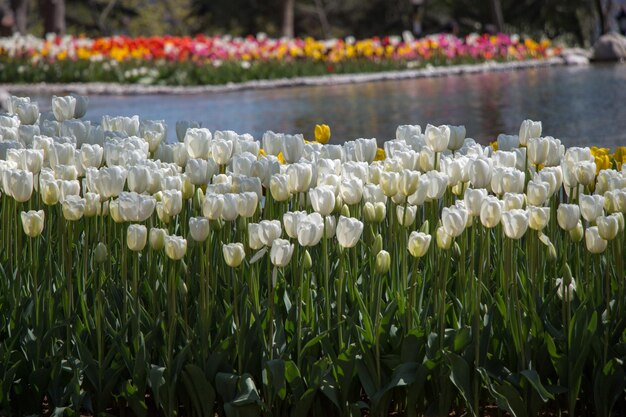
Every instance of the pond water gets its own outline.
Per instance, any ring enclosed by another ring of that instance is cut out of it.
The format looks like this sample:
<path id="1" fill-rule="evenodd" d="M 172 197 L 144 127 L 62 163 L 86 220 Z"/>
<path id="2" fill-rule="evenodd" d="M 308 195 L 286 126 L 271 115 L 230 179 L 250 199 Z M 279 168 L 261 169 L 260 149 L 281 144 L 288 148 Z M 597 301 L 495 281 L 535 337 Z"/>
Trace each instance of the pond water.
<path id="1" fill-rule="evenodd" d="M 394 137 L 396 127 L 401 124 L 465 124 L 468 135 L 485 144 L 501 133 L 517 134 L 521 122 L 526 118 L 543 121 L 543 134 L 559 138 L 567 145 L 607 146 L 626 145 L 626 65 L 595 65 L 580 67 L 549 67 L 444 77 L 329 86 L 280 88 L 269 90 L 254 90 L 202 95 L 91 96 L 87 119 L 100 122 L 102 115 L 138 115 L 143 118 L 165 120 L 169 127 L 168 138 L 175 141 L 175 121 L 180 120 L 199 121 L 211 130 L 233 130 L 239 133 L 250 133 L 258 140 L 266 130 L 289 133 L 304 133 L 305 138 L 311 138 L 315 123 L 328 123 L 332 130 L 332 142 L 338 143 L 361 137 L 376 137 L 379 143 Z"/>

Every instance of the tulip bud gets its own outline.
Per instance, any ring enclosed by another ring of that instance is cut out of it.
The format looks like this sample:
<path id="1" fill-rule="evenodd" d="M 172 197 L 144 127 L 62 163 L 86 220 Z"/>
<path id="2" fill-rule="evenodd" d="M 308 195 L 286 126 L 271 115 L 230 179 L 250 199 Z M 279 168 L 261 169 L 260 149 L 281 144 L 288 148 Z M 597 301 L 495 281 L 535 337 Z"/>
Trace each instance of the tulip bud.
<path id="1" fill-rule="evenodd" d="M 312 267 L 313 262 L 310 254 L 308 250 L 305 250 L 303 255 L 302 264 L 303 269 L 306 271 L 310 270 Z"/>
<path id="2" fill-rule="evenodd" d="M 146 226 L 138 224 L 132 224 L 128 226 L 127 233 L 127 242 L 128 248 L 132 251 L 139 252 L 143 250 L 146 244 L 147 238 L 147 230 Z"/>
<path id="3" fill-rule="evenodd" d="M 372 247 L 372 251 L 373 253 L 377 253 L 381 251 L 383 246 L 383 240 L 381 234 L 376 234 L 374 238 L 374 241 Z"/>
<path id="4" fill-rule="evenodd" d="M 389 271 L 390 267 L 391 259 L 390 254 L 384 250 L 380 250 L 376 256 L 375 269 L 377 273 L 381 274 L 385 274 Z"/>
<path id="5" fill-rule="evenodd" d="M 107 247 L 104 243 L 100 242 L 96 245 L 96 247 L 94 251 L 94 255 L 96 262 L 100 264 L 106 261 L 108 257 L 108 251 Z"/>
<path id="6" fill-rule="evenodd" d="M 581 241 L 583 239 L 584 235 L 584 231 L 583 226 L 581 221 L 579 220 L 577 223 L 576 227 L 573 229 L 569 230 L 570 238 L 571 238 L 573 242 L 577 243 Z"/>
<path id="7" fill-rule="evenodd" d="M 42 233 L 44 225 L 44 221 L 45 215 L 43 210 L 35 211 L 36 210 L 31 210 L 27 212 L 21 212 L 21 219 L 23 227 L 24 232 L 27 236 L 32 237 L 37 237 Z"/>

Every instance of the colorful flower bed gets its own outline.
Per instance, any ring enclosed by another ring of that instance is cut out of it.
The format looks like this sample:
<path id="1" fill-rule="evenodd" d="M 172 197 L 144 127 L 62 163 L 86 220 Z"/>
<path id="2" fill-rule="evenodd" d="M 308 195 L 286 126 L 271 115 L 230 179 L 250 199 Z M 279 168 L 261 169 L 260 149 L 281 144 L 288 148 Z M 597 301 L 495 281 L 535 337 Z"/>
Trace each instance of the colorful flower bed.
<path id="1" fill-rule="evenodd" d="M 566 409 L 569 415 L 594 414 L 602 417 L 625 408 L 626 310 L 625 240 L 626 186 L 626 149 L 565 148 L 558 139 L 542 135 L 541 122 L 523 121 L 518 135 L 502 135 L 487 148 L 466 137 L 464 126 L 398 126 L 396 137 L 379 148 L 376 139 L 357 139 L 341 145 L 329 145 L 330 127 L 317 125 L 311 143 L 302 136 L 267 132 L 261 140 L 231 131 L 210 131 L 190 122 L 176 123 L 177 143 L 164 143 L 167 127 L 162 121 L 104 116 L 100 125 L 80 120 L 87 110 L 85 97 L 53 97 L 51 114 L 41 114 L 29 98 L 11 98 L 9 115 L 0 116 L 0 407 L 16 415 L 41 414 L 43 408 L 55 414 L 246 416 L 433 415 L 481 415 L 495 406 L 515 416 L 555 415 Z"/>
<path id="2" fill-rule="evenodd" d="M 77 82 L 100 81 L 128 83 L 187 85 L 217 84 L 250 80 L 336 73 L 347 73 L 418 68 L 427 65 L 446 65 L 492 61 L 516 61 L 530 59 L 540 59 L 557 55 L 561 51 L 548 41 L 540 42 L 502 34 L 494 36 L 472 35 L 462 38 L 441 34 L 420 39 L 389 37 L 360 40 L 350 39 L 315 40 L 311 38 L 301 39 L 273 39 L 262 36 L 242 38 L 197 36 L 193 37 L 167 37 L 130 38 L 120 36 L 111 38 L 53 37 L 42 39 L 29 36 L 18 36 L 0 39 L 0 82 L 10 83 L 27 82 Z"/>

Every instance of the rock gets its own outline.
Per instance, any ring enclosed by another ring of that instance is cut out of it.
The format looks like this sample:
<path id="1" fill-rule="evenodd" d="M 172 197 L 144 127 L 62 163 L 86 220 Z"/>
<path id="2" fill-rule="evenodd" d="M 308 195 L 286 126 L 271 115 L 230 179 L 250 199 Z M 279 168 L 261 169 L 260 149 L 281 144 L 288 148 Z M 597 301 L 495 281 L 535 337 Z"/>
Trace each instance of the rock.
<path id="1" fill-rule="evenodd" d="M 618 33 L 614 32 L 611 32 L 600 37 L 593 47 L 593 60 L 600 61 L 617 61 L 626 59 L 626 38 Z"/>
<path id="2" fill-rule="evenodd" d="M 573 53 L 568 53 L 570 54 L 562 54 L 562 57 L 567 65 L 573 66 L 578 65 L 588 65 L 590 62 L 589 58 L 583 55 L 581 55 Z"/>

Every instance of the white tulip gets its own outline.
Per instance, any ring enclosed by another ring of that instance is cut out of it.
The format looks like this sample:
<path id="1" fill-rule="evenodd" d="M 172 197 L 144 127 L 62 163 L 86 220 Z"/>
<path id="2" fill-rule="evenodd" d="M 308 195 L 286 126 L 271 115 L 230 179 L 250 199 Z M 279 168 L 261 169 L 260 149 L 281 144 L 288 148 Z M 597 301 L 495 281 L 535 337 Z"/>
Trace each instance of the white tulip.
<path id="1" fill-rule="evenodd" d="M 542 122 L 535 122 L 531 120 L 524 120 L 520 126 L 519 137 L 519 141 L 522 146 L 526 146 L 529 139 L 533 138 L 537 138 L 541 136 L 542 128 Z"/>
<path id="2" fill-rule="evenodd" d="M 138 224 L 130 224 L 127 229 L 127 245 L 130 250 L 133 251 L 139 252 L 143 250 L 147 242 L 147 235 L 148 235 L 146 226 Z"/>
<path id="3" fill-rule="evenodd" d="M 298 239 L 298 230 L 299 222 L 305 217 L 307 213 L 303 211 L 298 211 L 294 212 L 287 212 L 283 214 L 283 222 L 285 229 L 285 231 L 290 238 L 294 239 Z"/>
<path id="4" fill-rule="evenodd" d="M 543 206 L 546 202 L 550 194 L 550 184 L 546 182 L 540 180 L 536 181 L 532 180 L 527 183 L 527 197 L 529 205 L 539 206 Z"/>
<path id="5" fill-rule="evenodd" d="M 539 137 L 537 138 L 529 138 L 527 142 L 527 154 L 528 160 L 530 164 L 538 165 L 542 165 L 546 162 L 548 157 L 548 153 L 550 149 L 550 143 L 548 139 L 544 137 Z"/>
<path id="6" fill-rule="evenodd" d="M 453 241 L 453 237 L 447 233 L 443 227 L 439 227 L 436 231 L 436 238 L 437 246 L 441 249 L 447 250 L 451 248 Z"/>
<path id="7" fill-rule="evenodd" d="M 430 234 L 423 233 L 423 232 L 414 231 L 409 235 L 408 244 L 408 250 L 411 255 L 417 258 L 422 257 L 428 252 L 432 238 Z"/>
<path id="8" fill-rule="evenodd" d="M 224 196 L 220 194 L 212 194 L 207 193 L 204 200 L 202 208 L 203 216 L 211 220 L 216 220 L 221 218 L 224 206 Z"/>
<path id="9" fill-rule="evenodd" d="M 306 247 L 317 245 L 323 236 L 324 224 L 322 216 L 318 213 L 312 213 L 300 219 L 298 223 L 297 234 L 299 244 Z"/>
<path id="10" fill-rule="evenodd" d="M 487 196 L 483 201 L 481 208 L 480 215 L 481 222 L 484 227 L 488 228 L 492 228 L 496 226 L 500 223 L 502 215 L 502 208 L 503 204 L 500 200 L 493 196 Z"/>
<path id="11" fill-rule="evenodd" d="M 313 172 L 311 164 L 307 163 L 294 163 L 289 165 L 287 169 L 288 181 L 288 189 L 290 193 L 303 192 L 307 192 L 311 184 L 313 176 Z"/>
<path id="12" fill-rule="evenodd" d="M 317 212 L 323 216 L 326 216 L 332 213 L 335 207 L 336 197 L 332 187 L 328 186 L 319 186 L 309 190 L 309 195 L 312 207 Z"/>
<path id="13" fill-rule="evenodd" d="M 340 216 L 336 229 L 336 235 L 339 243 L 341 247 L 346 248 L 351 248 L 355 246 L 358 242 L 362 234 L 364 226 L 362 222 L 354 218 Z"/>
<path id="14" fill-rule="evenodd" d="M 279 238 L 282 233 L 282 229 L 281 224 L 279 220 L 263 220 L 259 223 L 258 232 L 258 236 L 261 243 L 265 246 L 271 246 L 273 241 Z"/>
<path id="15" fill-rule="evenodd" d="M 515 135 L 509 135 L 501 134 L 497 136 L 498 151 L 511 151 L 514 149 L 519 147 L 520 143 L 519 136 Z"/>
<path id="16" fill-rule="evenodd" d="M 256 211 L 258 207 L 258 197 L 257 193 L 253 192 L 243 192 L 238 195 L 236 210 L 237 210 L 237 214 L 243 218 L 249 218 L 253 216 Z"/>
<path id="17" fill-rule="evenodd" d="M 467 188 L 464 193 L 464 202 L 469 214 L 472 216 L 480 216 L 481 209 L 483 200 L 485 199 L 488 194 L 487 189 L 475 189 Z"/>
<path id="18" fill-rule="evenodd" d="M 548 225 L 550 218 L 550 207 L 542 207 L 528 206 L 529 220 L 529 226 L 531 229 L 539 231 L 544 229 Z"/>
<path id="19" fill-rule="evenodd" d="M 596 166 L 595 162 L 591 161 L 581 161 L 576 164 L 575 171 L 576 181 L 584 186 L 589 186 L 594 183 L 596 174 Z"/>
<path id="20" fill-rule="evenodd" d="M 450 132 L 449 137 L 449 142 L 447 146 L 449 150 L 453 151 L 457 151 L 463 146 L 466 134 L 466 130 L 465 126 L 453 126 L 449 125 L 448 127 Z"/>
<path id="21" fill-rule="evenodd" d="M 580 215 L 580 209 L 578 205 L 572 204 L 560 204 L 557 210 L 557 218 L 559 226 L 566 231 L 570 231 L 576 228 L 579 221 Z"/>
<path id="22" fill-rule="evenodd" d="M 288 200 L 291 196 L 289 184 L 289 176 L 286 174 L 276 174 L 271 177 L 270 182 L 270 189 L 273 199 L 279 202 L 283 202 Z"/>
<path id="23" fill-rule="evenodd" d="M 162 199 L 163 209 L 166 214 L 171 217 L 177 216 L 181 212 L 183 203 L 182 200 L 182 195 L 181 191 L 177 190 L 164 190 L 162 193 Z"/>
<path id="24" fill-rule="evenodd" d="M 61 97 L 53 96 L 52 101 L 52 110 L 54 114 L 55 119 L 60 122 L 70 119 L 74 118 L 75 109 L 76 105 L 76 98 L 71 96 L 67 96 Z"/>
<path id="25" fill-rule="evenodd" d="M 501 221 L 503 226 L 504 232 L 507 237 L 511 239 L 518 240 L 524 235 L 529 225 L 529 215 L 528 211 L 519 209 L 514 209 L 502 213 L 502 217 Z"/>
<path id="26" fill-rule="evenodd" d="M 600 195 L 589 195 L 581 194 L 579 197 L 580 212 L 582 216 L 587 222 L 594 223 L 598 217 L 604 215 L 604 197 Z"/>
<path id="27" fill-rule="evenodd" d="M 182 259 L 185 255 L 187 248 L 187 240 L 179 236 L 173 236 L 165 235 L 164 238 L 164 246 L 167 257 L 173 260 L 178 260 Z"/>
<path id="28" fill-rule="evenodd" d="M 454 238 L 460 236 L 465 229 L 466 225 L 468 221 L 468 213 L 466 209 L 455 206 L 449 207 L 444 207 L 442 211 L 442 225 L 446 233 Z"/>
<path id="29" fill-rule="evenodd" d="M 302 156 L 304 151 L 304 139 L 302 135 L 298 134 L 299 135 L 282 135 L 282 151 L 285 162 L 292 164 L 298 162 Z"/>
<path id="30" fill-rule="evenodd" d="M 340 186 L 340 195 L 344 203 L 350 205 L 359 204 L 361 201 L 363 193 L 363 182 L 359 179 L 347 179 L 343 180 Z"/>
<path id="31" fill-rule="evenodd" d="M 210 226 L 208 218 L 204 217 L 189 217 L 189 231 L 191 236 L 195 241 L 200 242 L 204 242 L 208 238 L 210 231 Z"/>
<path id="32" fill-rule="evenodd" d="M 375 138 L 369 139 L 364 139 L 360 138 L 355 140 L 354 147 L 356 160 L 361 162 L 365 162 L 369 164 L 373 162 L 375 158 L 377 149 L 377 143 Z"/>
<path id="33" fill-rule="evenodd" d="M 233 155 L 234 142 L 229 140 L 215 140 L 210 142 L 210 148 L 212 157 L 218 165 L 225 165 L 229 163 Z"/>
<path id="34" fill-rule="evenodd" d="M 417 207 L 408 205 L 406 207 L 406 211 L 404 205 L 397 205 L 396 208 L 396 213 L 399 224 L 405 227 L 409 227 L 414 223 L 416 219 Z"/>
<path id="35" fill-rule="evenodd" d="M 71 221 L 75 221 L 80 220 L 83 216 L 85 211 L 86 203 L 85 199 L 75 195 L 70 195 L 65 198 L 62 203 L 62 212 L 65 219 Z"/>
<path id="36" fill-rule="evenodd" d="M 31 237 L 35 237 L 40 236 L 43 230 L 44 224 L 45 214 L 43 210 L 35 211 L 36 210 L 31 210 L 27 212 L 21 211 L 21 219 L 24 232 L 27 236 Z"/>
<path id="37" fill-rule="evenodd" d="M 165 244 L 165 238 L 167 235 L 167 230 L 158 228 L 151 228 L 149 234 L 149 241 L 151 249 L 156 250 L 160 250 L 164 248 Z"/>
<path id="38" fill-rule="evenodd" d="M 292 257 L 294 249 L 294 245 L 287 240 L 283 239 L 276 239 L 272 244 L 270 252 L 270 259 L 273 265 L 280 267 L 284 267 L 288 265 Z"/>
<path id="39" fill-rule="evenodd" d="M 446 150 L 448 146 L 450 139 L 450 130 L 449 126 L 444 125 L 438 127 L 428 124 L 425 130 L 425 141 L 428 147 L 434 152 L 440 153 Z"/>
<path id="40" fill-rule="evenodd" d="M 608 216 L 599 216 L 595 219 L 597 226 L 599 235 L 602 239 L 607 240 L 612 240 L 616 238 L 619 231 L 619 217 L 622 213 L 615 213 Z"/>
<path id="41" fill-rule="evenodd" d="M 594 254 L 599 254 L 605 251 L 608 245 L 608 241 L 604 239 L 600 236 L 599 231 L 597 226 L 587 228 L 585 233 L 585 237 L 586 245 L 588 251 Z"/>
<path id="42" fill-rule="evenodd" d="M 492 176 L 492 172 L 493 168 L 491 160 L 486 158 L 477 158 L 472 160 L 468 163 L 469 167 L 469 177 L 470 181 L 474 188 L 486 188 L 490 184 Z"/>

